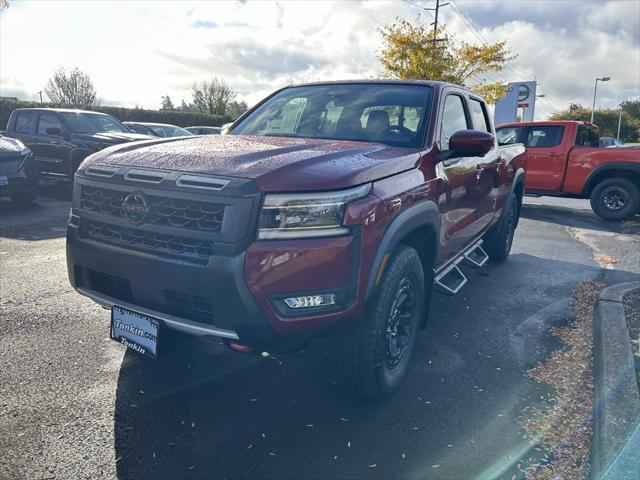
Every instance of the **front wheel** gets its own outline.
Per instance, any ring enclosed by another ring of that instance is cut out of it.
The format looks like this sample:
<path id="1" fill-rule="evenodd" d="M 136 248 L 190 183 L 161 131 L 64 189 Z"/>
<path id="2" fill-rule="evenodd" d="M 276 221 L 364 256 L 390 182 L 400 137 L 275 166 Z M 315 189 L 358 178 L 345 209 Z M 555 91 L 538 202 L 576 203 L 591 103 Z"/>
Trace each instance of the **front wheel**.
<path id="1" fill-rule="evenodd" d="M 638 186 L 628 179 L 618 177 L 614 177 L 602 181 L 595 186 L 591 193 L 590 200 L 592 209 L 600 218 L 610 221 L 620 221 L 632 218 L 640 208 L 640 195 Z"/>
<path id="2" fill-rule="evenodd" d="M 337 332 L 339 365 L 345 385 L 350 391 L 371 399 L 383 398 L 397 390 L 406 375 L 410 359 L 421 323 L 425 305 L 425 279 L 420 257 L 414 248 L 402 245 L 392 253 L 380 283 L 368 308 L 366 318 L 362 321 L 341 332 Z"/>

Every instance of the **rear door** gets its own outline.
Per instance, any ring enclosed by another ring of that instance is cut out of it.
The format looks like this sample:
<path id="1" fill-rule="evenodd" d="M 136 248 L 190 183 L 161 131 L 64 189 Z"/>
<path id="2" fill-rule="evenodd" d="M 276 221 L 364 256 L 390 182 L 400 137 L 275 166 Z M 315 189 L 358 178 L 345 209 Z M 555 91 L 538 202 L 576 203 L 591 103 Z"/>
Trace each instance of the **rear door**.
<path id="1" fill-rule="evenodd" d="M 561 125 L 533 125 L 526 128 L 526 136 L 524 142 L 527 149 L 527 158 L 525 167 L 526 173 L 526 188 L 535 191 L 557 191 L 561 189 L 565 170 L 565 156 L 564 145 L 562 141 L 565 127 Z"/>
<path id="2" fill-rule="evenodd" d="M 478 203 L 475 233 L 478 233 L 490 224 L 496 212 L 498 205 L 504 204 L 504 198 L 508 193 L 508 189 L 501 185 L 500 170 L 505 166 L 496 142 L 493 148 L 485 155 L 479 158 L 479 163 L 477 173 L 478 184 L 475 196 Z M 483 131 L 495 135 L 485 103 L 477 98 L 469 97 L 469 108 L 474 130 Z"/>

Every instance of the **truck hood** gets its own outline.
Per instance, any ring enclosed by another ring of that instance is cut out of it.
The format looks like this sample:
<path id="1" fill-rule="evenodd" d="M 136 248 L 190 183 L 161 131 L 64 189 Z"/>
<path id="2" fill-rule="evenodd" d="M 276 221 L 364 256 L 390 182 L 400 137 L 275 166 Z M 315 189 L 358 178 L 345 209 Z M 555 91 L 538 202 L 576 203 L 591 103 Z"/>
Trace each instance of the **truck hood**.
<path id="1" fill-rule="evenodd" d="M 82 168 L 99 165 L 110 166 L 126 166 L 245 178 L 255 180 L 263 191 L 296 191 L 338 189 L 365 183 L 414 168 L 424 151 L 418 149 L 394 147 L 376 143 L 302 138 L 225 135 L 219 136 L 185 137 L 120 145 L 103 150 L 88 157 Z"/>

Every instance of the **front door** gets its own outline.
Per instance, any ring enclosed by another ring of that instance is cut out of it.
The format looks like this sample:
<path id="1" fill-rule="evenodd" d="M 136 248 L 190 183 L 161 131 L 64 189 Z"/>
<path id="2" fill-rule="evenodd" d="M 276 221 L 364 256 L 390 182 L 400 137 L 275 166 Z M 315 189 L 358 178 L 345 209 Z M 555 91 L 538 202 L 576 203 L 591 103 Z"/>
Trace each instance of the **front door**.
<path id="1" fill-rule="evenodd" d="M 526 189 L 536 191 L 557 191 L 561 189 L 564 177 L 565 157 L 562 140 L 564 132 L 564 127 L 559 125 L 543 125 L 527 127 L 525 143 L 527 150 L 527 157 L 525 166 L 526 174 Z"/>
<path id="2" fill-rule="evenodd" d="M 52 112 L 42 112 L 39 116 L 34 137 L 32 149 L 35 159 L 38 161 L 41 171 L 50 173 L 65 174 L 69 173 L 68 161 L 70 152 L 70 144 L 65 138 L 66 133 L 62 124 L 56 114 Z"/>
<path id="3" fill-rule="evenodd" d="M 465 101 L 461 95 L 449 94 L 445 99 L 442 115 L 442 120 L 439 143 L 441 154 L 441 158 L 436 167 L 436 175 L 439 180 L 439 189 L 438 202 L 441 215 L 440 249 L 441 255 L 439 262 L 448 260 L 462 249 L 469 243 L 479 230 L 479 225 L 482 215 L 483 203 L 478 200 L 477 196 L 481 189 L 480 180 L 483 174 L 482 157 L 466 156 L 447 158 L 452 153 L 449 149 L 449 139 L 456 131 L 471 129 L 471 124 Z"/>

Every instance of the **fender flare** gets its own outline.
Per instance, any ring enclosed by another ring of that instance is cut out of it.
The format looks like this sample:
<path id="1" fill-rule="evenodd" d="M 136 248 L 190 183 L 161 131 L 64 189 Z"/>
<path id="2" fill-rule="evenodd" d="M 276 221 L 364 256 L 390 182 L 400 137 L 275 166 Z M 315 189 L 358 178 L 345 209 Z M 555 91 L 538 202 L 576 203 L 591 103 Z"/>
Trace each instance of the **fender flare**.
<path id="1" fill-rule="evenodd" d="M 522 184 L 523 189 L 523 193 L 524 195 L 525 181 L 525 170 L 521 167 L 519 168 L 518 168 L 514 175 L 514 177 L 510 188 L 510 192 L 509 195 L 513 194 L 518 184 Z"/>
<path id="2" fill-rule="evenodd" d="M 640 174 L 640 163 L 626 162 L 611 162 L 599 166 L 592 170 L 586 178 L 582 193 L 585 198 L 588 198 L 592 189 L 596 185 L 595 180 L 596 177 L 603 172 L 611 170 L 623 170 L 632 171 Z"/>
<path id="3" fill-rule="evenodd" d="M 433 228 L 436 238 L 434 255 L 437 257 L 437 251 L 439 243 L 440 225 L 440 214 L 437 204 L 432 200 L 424 200 L 407 208 L 394 217 L 390 224 L 387 227 L 378 247 L 371 270 L 369 274 L 365 296 L 365 303 L 369 300 L 375 288 L 375 281 L 384 258 L 385 254 L 391 253 L 405 236 L 418 229 L 427 226 Z"/>

